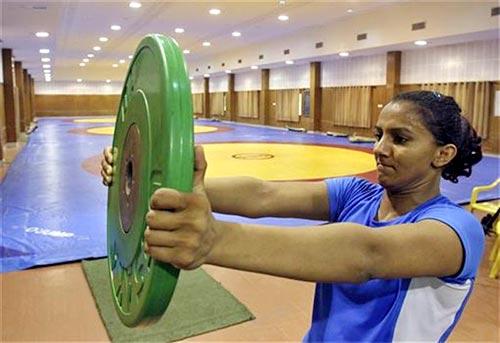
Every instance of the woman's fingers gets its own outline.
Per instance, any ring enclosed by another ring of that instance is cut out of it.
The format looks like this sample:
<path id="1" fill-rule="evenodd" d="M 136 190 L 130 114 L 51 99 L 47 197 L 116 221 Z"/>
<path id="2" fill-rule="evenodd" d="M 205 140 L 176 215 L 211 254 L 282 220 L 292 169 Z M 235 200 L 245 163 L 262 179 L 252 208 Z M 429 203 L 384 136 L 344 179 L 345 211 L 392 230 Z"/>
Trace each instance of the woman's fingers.
<path id="1" fill-rule="evenodd" d="M 151 209 L 162 210 L 172 210 L 177 211 L 185 209 L 187 204 L 186 201 L 186 195 L 174 189 L 160 188 L 154 192 L 151 198 L 150 205 Z"/>

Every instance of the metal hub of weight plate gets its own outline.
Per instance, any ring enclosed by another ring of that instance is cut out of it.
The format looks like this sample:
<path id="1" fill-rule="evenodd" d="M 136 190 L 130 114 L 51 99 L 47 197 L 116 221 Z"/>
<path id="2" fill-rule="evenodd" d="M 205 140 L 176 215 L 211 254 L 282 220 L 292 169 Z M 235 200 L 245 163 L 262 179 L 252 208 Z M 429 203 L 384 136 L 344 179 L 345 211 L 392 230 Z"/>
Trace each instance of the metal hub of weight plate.
<path id="1" fill-rule="evenodd" d="M 127 326 L 143 325 L 157 320 L 165 311 L 173 294 L 179 272 L 175 267 L 156 261 L 144 253 L 145 216 L 149 208 L 150 197 L 155 190 L 161 187 L 169 187 L 185 192 L 192 191 L 194 156 L 192 103 L 190 87 L 182 52 L 174 40 L 160 35 L 148 35 L 141 41 L 132 60 L 123 89 L 115 126 L 113 141 L 115 164 L 114 180 L 108 191 L 107 232 L 108 265 L 114 304 L 120 319 Z"/>

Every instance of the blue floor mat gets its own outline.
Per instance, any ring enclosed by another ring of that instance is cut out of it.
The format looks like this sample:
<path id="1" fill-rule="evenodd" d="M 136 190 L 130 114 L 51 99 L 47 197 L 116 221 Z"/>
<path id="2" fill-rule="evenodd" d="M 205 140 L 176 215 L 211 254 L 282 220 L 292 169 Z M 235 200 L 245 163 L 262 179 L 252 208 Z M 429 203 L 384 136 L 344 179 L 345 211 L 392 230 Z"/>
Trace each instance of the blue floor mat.
<path id="1" fill-rule="evenodd" d="M 2 210 L 0 257 L 1 272 L 25 269 L 30 267 L 106 256 L 106 212 L 107 190 L 100 182 L 100 178 L 84 168 L 85 161 L 100 156 L 103 148 L 111 144 L 113 138 L 108 135 L 85 135 L 80 132 L 89 127 L 110 126 L 105 124 L 74 123 L 72 118 L 45 118 L 38 121 L 38 129 L 31 134 L 25 147 L 18 155 L 0 186 L 0 203 Z M 287 142 L 328 145 L 339 145 L 371 148 L 371 144 L 352 144 L 347 139 L 315 134 L 296 133 L 284 130 L 230 123 L 199 120 L 198 124 L 219 127 L 220 132 L 196 134 L 196 143 L 236 142 Z M 442 193 L 458 203 L 468 202 L 472 187 L 490 183 L 498 177 L 499 157 L 486 156 L 474 170 L 472 178 L 462 178 L 459 184 L 442 181 Z M 222 219 L 274 225 L 296 226 L 320 224 L 322 222 L 293 219 L 271 218 L 252 219 L 218 215 Z M 499 194 L 490 192 L 485 198 L 498 198 Z"/>

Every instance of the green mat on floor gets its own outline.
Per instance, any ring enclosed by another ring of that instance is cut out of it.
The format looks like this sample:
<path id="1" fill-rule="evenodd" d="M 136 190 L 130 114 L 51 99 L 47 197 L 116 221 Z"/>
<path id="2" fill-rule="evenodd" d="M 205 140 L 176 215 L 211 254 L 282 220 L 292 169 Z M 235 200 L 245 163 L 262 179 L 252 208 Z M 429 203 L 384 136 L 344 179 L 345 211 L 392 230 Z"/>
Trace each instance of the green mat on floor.
<path id="1" fill-rule="evenodd" d="M 118 342 L 124 341 L 145 342 L 161 341 L 165 342 L 174 341 L 212 331 L 256 318 L 231 294 L 203 270 L 199 269 L 192 271 L 182 271 L 172 300 L 167 310 L 161 319 L 154 324 L 146 327 L 129 328 L 122 324 L 115 311 L 112 301 L 110 286 L 107 274 L 107 259 L 101 259 L 90 261 L 83 261 L 82 265 L 100 314 L 111 340 Z"/>

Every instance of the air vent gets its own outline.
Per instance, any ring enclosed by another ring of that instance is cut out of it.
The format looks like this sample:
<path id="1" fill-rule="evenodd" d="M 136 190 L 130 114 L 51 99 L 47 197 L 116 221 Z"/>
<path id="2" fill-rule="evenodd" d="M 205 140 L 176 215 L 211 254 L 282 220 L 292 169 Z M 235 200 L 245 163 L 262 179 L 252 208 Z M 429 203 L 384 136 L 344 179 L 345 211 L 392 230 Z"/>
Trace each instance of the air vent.
<path id="1" fill-rule="evenodd" d="M 199 68 L 196 68 L 195 71 L 198 72 L 199 72 Z"/>
<path id="2" fill-rule="evenodd" d="M 284 55 L 288 55 L 290 53 L 290 49 L 285 49 L 283 52 Z"/>
<path id="3" fill-rule="evenodd" d="M 262 54 L 260 55 L 259 56 L 259 60 L 260 60 L 264 59 L 264 55 Z"/>
<path id="4" fill-rule="evenodd" d="M 426 22 L 418 22 L 420 23 L 416 23 L 412 24 L 412 31 L 421 30 L 426 28 Z"/>
<path id="5" fill-rule="evenodd" d="M 242 59 L 239 59 L 238 62 L 240 65 L 242 63 Z"/>
<path id="6" fill-rule="evenodd" d="M 495 7 L 491 9 L 491 16 L 498 16 L 500 13 L 500 7 Z"/>
<path id="7" fill-rule="evenodd" d="M 365 33 L 361 33 L 363 34 L 358 34 L 357 36 L 357 40 L 359 41 L 367 39 L 367 34 Z"/>
<path id="8" fill-rule="evenodd" d="M 323 42 L 317 42 L 315 45 L 315 47 L 316 49 L 324 47 L 323 46 Z"/>
<path id="9" fill-rule="evenodd" d="M 207 68 L 207 69 L 211 69 L 211 68 L 210 64 Z"/>
<path id="10" fill-rule="evenodd" d="M 224 61 L 222 64 L 221 62 L 221 66 L 224 67 L 225 65 Z"/>

